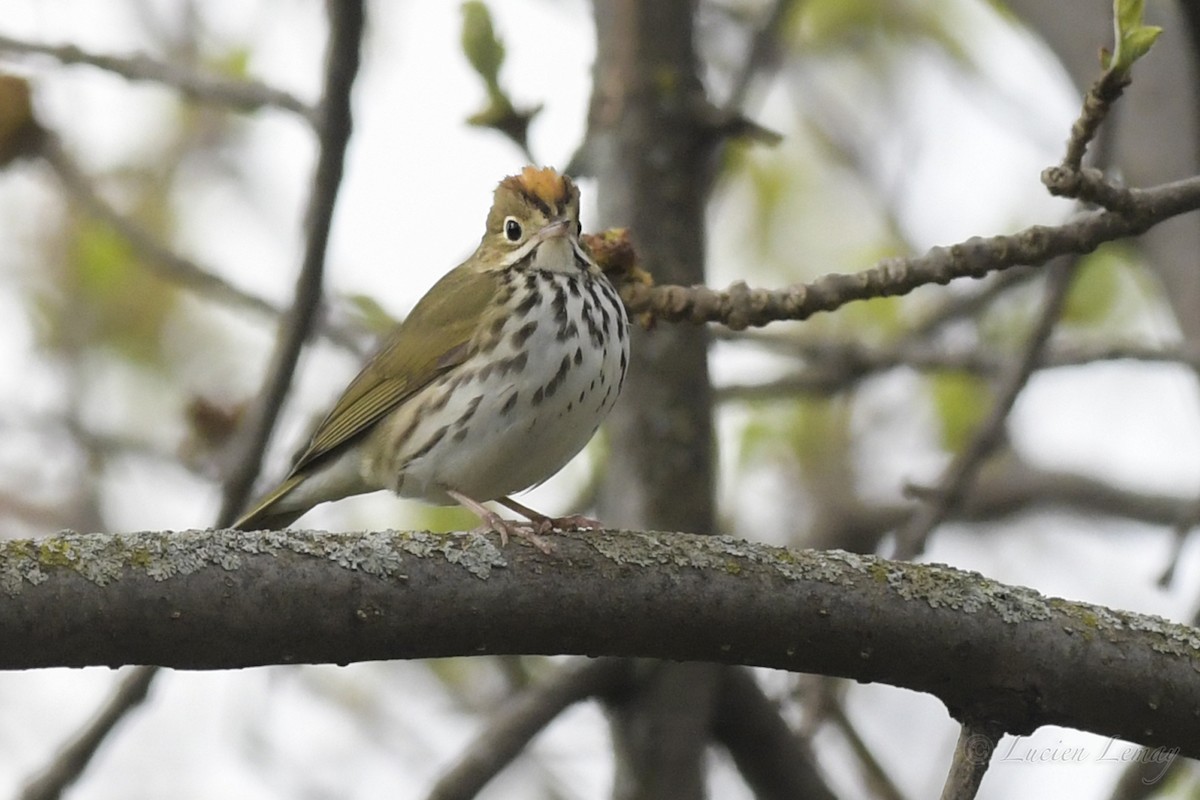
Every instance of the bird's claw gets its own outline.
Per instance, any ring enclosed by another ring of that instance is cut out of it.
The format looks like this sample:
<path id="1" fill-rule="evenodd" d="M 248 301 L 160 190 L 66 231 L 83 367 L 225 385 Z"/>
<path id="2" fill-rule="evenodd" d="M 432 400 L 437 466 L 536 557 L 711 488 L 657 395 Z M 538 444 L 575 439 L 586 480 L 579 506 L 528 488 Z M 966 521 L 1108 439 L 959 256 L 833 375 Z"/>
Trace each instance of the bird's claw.
<path id="1" fill-rule="evenodd" d="M 604 527 L 598 520 L 582 515 L 576 514 L 562 517 L 552 518 L 546 518 L 543 524 L 548 524 L 551 529 L 565 532 L 596 529 Z"/>
<path id="2" fill-rule="evenodd" d="M 474 532 L 485 533 L 494 532 L 500 536 L 502 546 L 506 546 L 510 537 L 522 539 L 530 544 L 546 555 L 554 554 L 554 546 L 537 534 L 549 532 L 539 524 L 531 523 L 523 523 L 511 520 L 507 520 L 490 511 L 483 519 L 483 524 Z"/>

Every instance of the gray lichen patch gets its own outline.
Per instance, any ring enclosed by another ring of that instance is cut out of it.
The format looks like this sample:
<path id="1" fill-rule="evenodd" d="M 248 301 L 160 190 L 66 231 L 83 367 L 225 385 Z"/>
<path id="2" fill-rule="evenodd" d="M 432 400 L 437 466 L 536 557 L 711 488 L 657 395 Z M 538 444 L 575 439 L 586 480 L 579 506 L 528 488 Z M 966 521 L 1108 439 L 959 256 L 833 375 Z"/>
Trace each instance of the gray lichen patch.
<path id="1" fill-rule="evenodd" d="M 56 536 L 38 540 L 16 540 L 0 543 L 0 586 L 9 595 L 18 594 L 26 581 L 34 585 L 44 582 L 55 569 L 69 569 L 102 587 L 119 578 L 122 566 L 109 537 L 95 537 L 64 530 Z"/>
<path id="2" fill-rule="evenodd" d="M 487 580 L 493 568 L 502 568 L 508 565 L 501 551 L 486 537 L 480 534 L 471 533 L 461 537 L 451 537 L 429 532 L 415 532 L 395 535 L 402 537 L 397 543 L 404 551 L 418 557 L 442 556 L 450 563 L 459 565 L 478 578 Z"/>
<path id="3" fill-rule="evenodd" d="M 32 542 L 15 540 L 0 543 L 0 590 L 10 597 L 19 594 L 24 583 L 27 582 L 33 585 L 38 585 L 49 578 L 37 560 L 30 557 Z"/>
<path id="4" fill-rule="evenodd" d="M 1144 634 L 1149 633 L 1157 637 L 1152 647 L 1156 652 L 1179 655 L 1187 655 L 1200 660 L 1200 631 L 1192 627 L 1175 623 L 1158 616 L 1136 614 L 1124 611 L 1113 611 L 1120 625 L 1127 630 Z M 1200 671 L 1200 663 L 1197 663 L 1197 670 Z"/>
<path id="5" fill-rule="evenodd" d="M 855 554 L 837 550 L 817 551 L 775 547 L 726 537 L 646 533 L 631 542 L 628 536 L 604 535 L 582 537 L 600 553 L 617 562 L 644 566 L 661 564 L 738 573 L 745 562 L 766 567 L 788 580 L 817 582 L 849 588 L 867 582 L 886 585 L 901 599 L 925 603 L 932 608 L 945 608 L 974 613 L 988 608 L 1009 622 L 1049 619 L 1052 613 L 1045 597 L 1030 589 L 999 584 L 976 573 L 966 572 L 948 566 L 893 562 L 873 556 Z"/>
<path id="6" fill-rule="evenodd" d="M 818 582 L 847 588 L 872 584 L 887 587 L 898 599 L 966 613 L 992 612 L 1008 624 L 1046 621 L 1057 618 L 1069 621 L 1070 631 L 1113 638 L 1124 632 L 1157 633 L 1153 650 L 1200 659 L 1200 630 L 1161 619 L 1048 597 L 1030 588 L 999 583 L 982 575 L 939 564 L 914 564 L 838 551 L 817 551 L 775 547 L 726 537 L 627 532 L 591 532 L 578 537 L 615 563 L 643 566 L 666 565 L 739 574 L 752 565 L 765 566 L 787 580 Z"/>
<path id="7" fill-rule="evenodd" d="M 1046 597 L 1028 587 L 1012 586 L 993 581 L 978 573 L 965 571 L 940 564 L 899 564 L 880 560 L 876 563 L 891 565 L 886 579 L 888 584 L 901 598 L 924 602 L 933 608 L 948 608 L 973 614 L 986 609 L 998 614 L 1003 621 L 1010 623 L 1046 620 L 1052 618 L 1052 609 Z"/>
<path id="8" fill-rule="evenodd" d="M 0 590 L 11 597 L 20 593 L 24 584 L 36 585 L 45 581 L 56 570 L 68 570 L 102 587 L 118 579 L 128 571 L 140 571 L 158 581 L 212 567 L 233 571 L 239 569 L 247 555 L 277 555 L 289 553 L 325 559 L 349 569 L 385 579 L 404 580 L 404 554 L 417 558 L 440 557 L 485 580 L 493 568 L 507 566 L 502 553 L 484 536 L 453 537 L 425 532 L 378 532 L 343 534 L 307 531 L 275 531 L 191 530 L 178 532 L 148 532 L 121 534 L 83 534 L 67 531 L 43 539 L 0 542 Z"/>
<path id="9" fill-rule="evenodd" d="M 602 555 L 616 563 L 645 567 L 659 565 L 718 570 L 737 575 L 745 562 L 770 568 L 789 580 L 811 580 L 849 587 L 861 575 L 863 557 L 839 551 L 816 552 L 780 548 L 725 536 L 705 536 L 674 533 L 620 531 L 616 532 L 587 532 L 577 536 Z"/>

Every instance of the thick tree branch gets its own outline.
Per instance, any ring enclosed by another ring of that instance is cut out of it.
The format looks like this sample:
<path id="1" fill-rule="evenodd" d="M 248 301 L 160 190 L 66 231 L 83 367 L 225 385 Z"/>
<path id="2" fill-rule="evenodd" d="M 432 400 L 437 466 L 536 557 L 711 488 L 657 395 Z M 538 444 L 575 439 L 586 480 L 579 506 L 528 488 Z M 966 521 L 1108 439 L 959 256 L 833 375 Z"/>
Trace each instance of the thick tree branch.
<path id="1" fill-rule="evenodd" d="M 994 720 L 1005 732 L 1026 733 L 1043 724 L 1065 725 L 1199 756 L 1194 720 L 1200 713 L 1200 631 L 1161 619 L 1052 598 L 944 566 L 903 563 L 845 553 L 784 549 L 713 536 L 602 531 L 556 536 L 553 556 L 518 544 L 499 550 L 495 539 L 472 534 L 260 532 L 221 531 L 71 535 L 0 543 L 0 669 L 140 663 L 198 669 L 494 653 L 614 655 L 747 664 L 881 682 L 934 694 L 957 718 Z"/>

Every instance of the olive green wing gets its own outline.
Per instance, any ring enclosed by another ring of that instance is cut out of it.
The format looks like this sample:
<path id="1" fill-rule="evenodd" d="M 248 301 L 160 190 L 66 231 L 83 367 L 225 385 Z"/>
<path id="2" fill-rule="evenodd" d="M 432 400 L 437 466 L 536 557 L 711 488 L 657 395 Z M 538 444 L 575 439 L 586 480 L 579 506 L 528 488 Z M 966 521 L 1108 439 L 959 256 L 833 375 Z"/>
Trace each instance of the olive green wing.
<path id="1" fill-rule="evenodd" d="M 317 429 L 309 445 L 293 466 L 290 475 L 297 475 L 325 455 L 359 436 L 401 403 L 442 374 L 468 358 L 470 344 L 500 289 L 500 277 L 494 272 L 480 273 L 464 264 L 451 271 L 435 284 L 400 325 L 389 335 L 380 349 L 350 384 Z"/>

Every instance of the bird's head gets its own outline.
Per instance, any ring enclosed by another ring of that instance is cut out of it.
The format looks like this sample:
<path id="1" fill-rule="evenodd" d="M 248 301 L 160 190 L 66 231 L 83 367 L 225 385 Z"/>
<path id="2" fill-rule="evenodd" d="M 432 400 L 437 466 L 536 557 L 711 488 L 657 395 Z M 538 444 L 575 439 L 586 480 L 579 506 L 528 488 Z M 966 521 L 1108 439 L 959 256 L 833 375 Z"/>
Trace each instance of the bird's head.
<path id="1" fill-rule="evenodd" d="M 480 246 L 488 269 L 515 268 L 565 272 L 587 269 L 593 264 L 579 242 L 581 228 L 579 220 L 580 201 L 578 188 L 570 178 L 551 169 L 526 166 L 520 174 L 504 178 L 496 188 L 492 207 L 487 218 L 487 228 Z"/>

